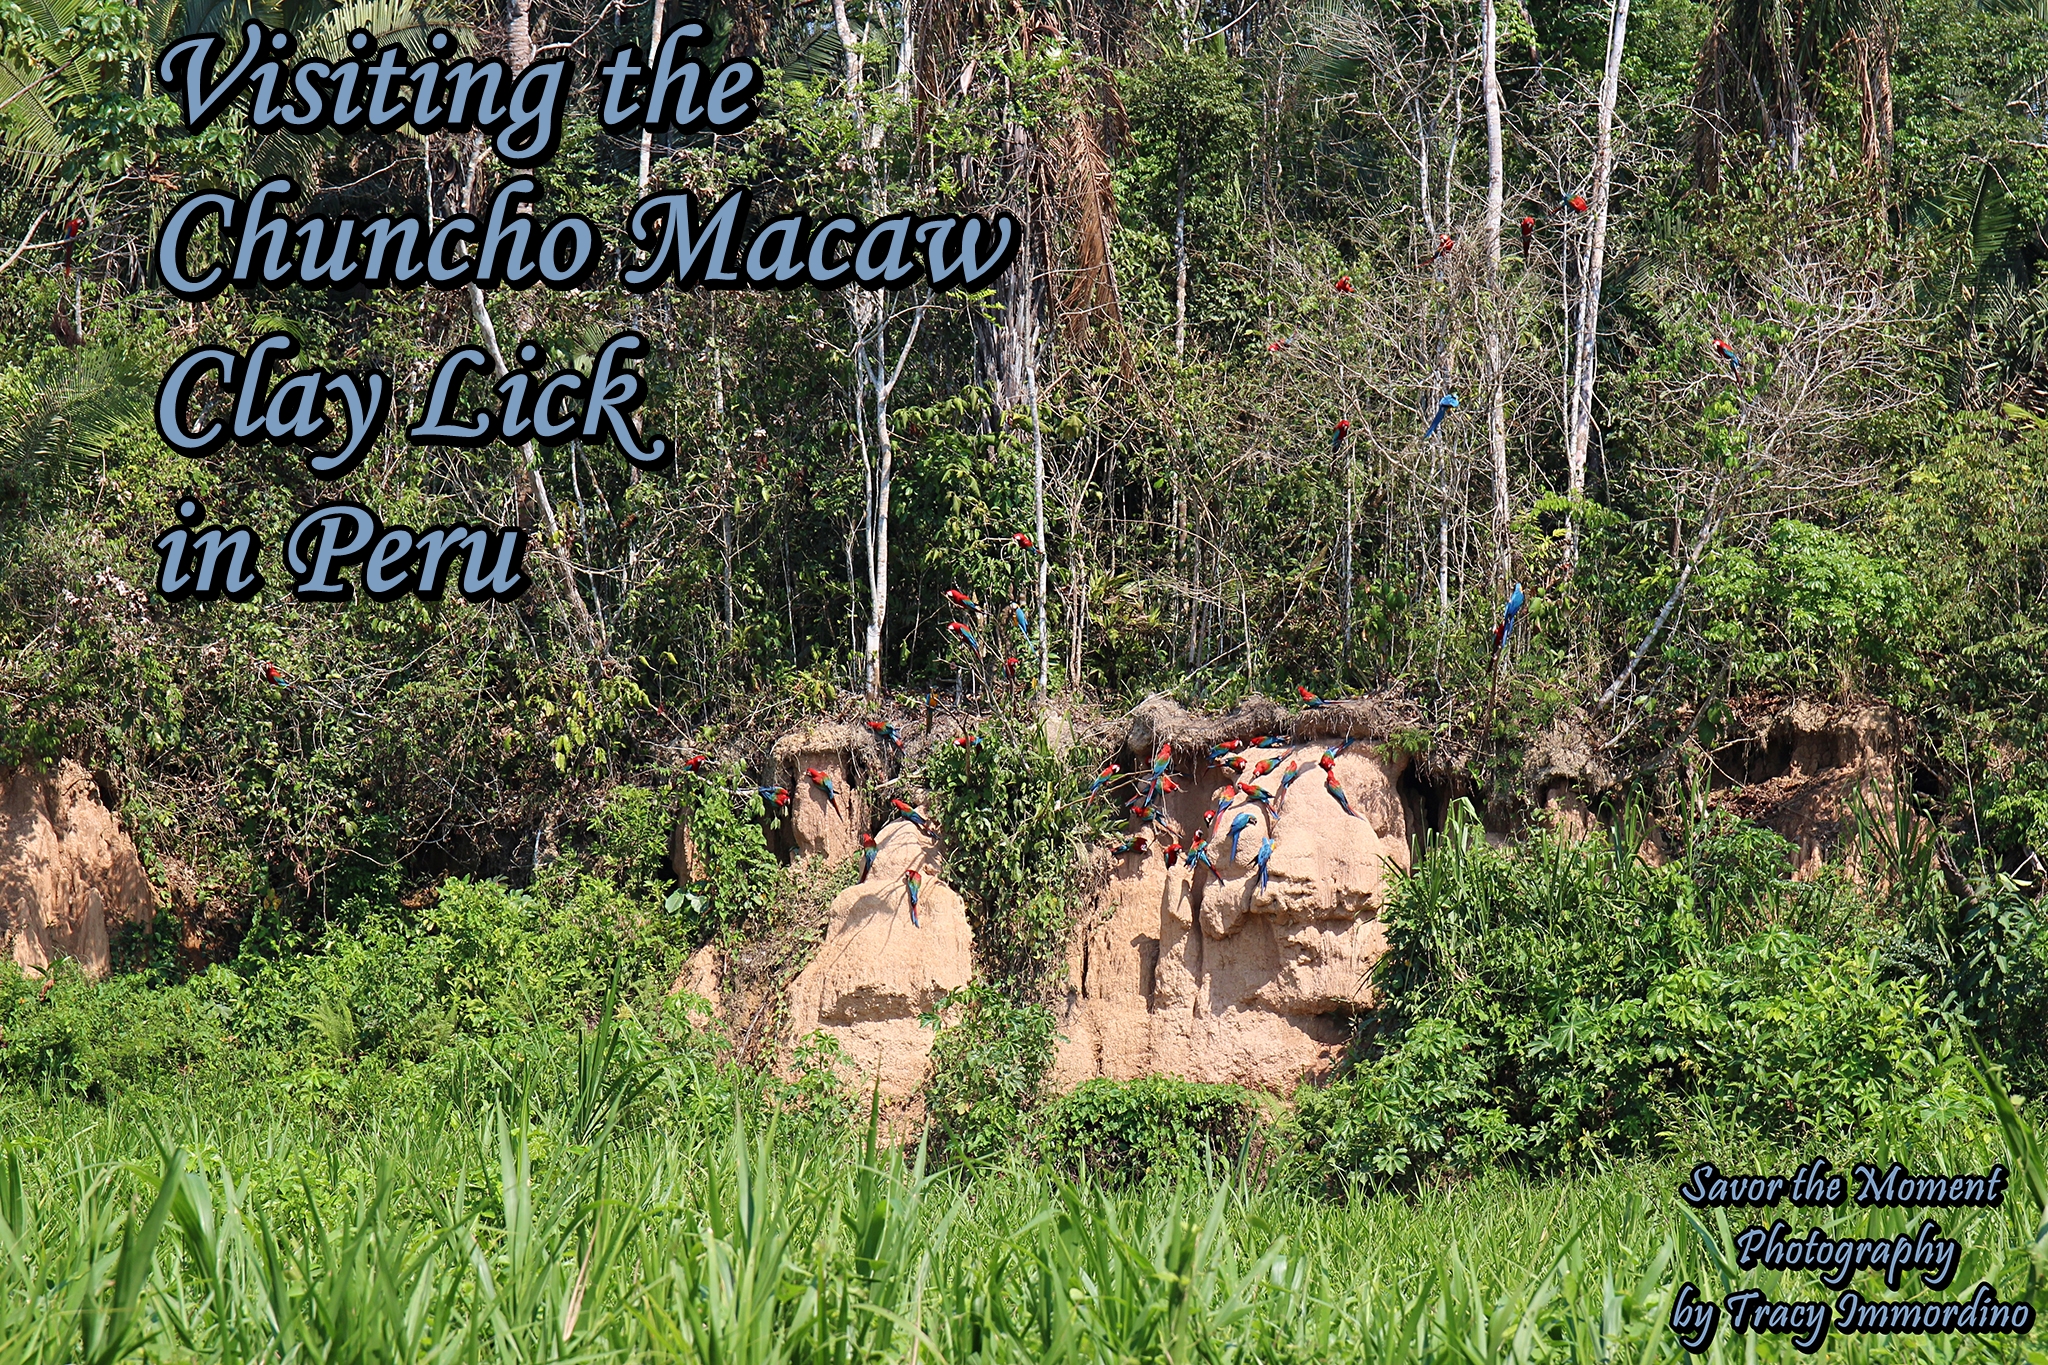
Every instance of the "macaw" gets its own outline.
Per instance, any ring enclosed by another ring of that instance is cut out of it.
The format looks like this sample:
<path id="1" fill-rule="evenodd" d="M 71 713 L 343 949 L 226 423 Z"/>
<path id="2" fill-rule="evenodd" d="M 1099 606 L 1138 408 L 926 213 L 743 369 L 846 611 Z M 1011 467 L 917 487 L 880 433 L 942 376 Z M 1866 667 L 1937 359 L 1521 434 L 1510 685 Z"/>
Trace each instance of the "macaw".
<path id="1" fill-rule="evenodd" d="M 973 631 L 961 622 L 953 622 L 948 624 L 948 629 L 964 640 L 971 647 L 977 658 L 981 656 L 983 651 L 980 641 Z"/>
<path id="2" fill-rule="evenodd" d="M 836 808 L 836 785 L 830 776 L 815 768 L 807 768 L 804 775 L 813 785 L 822 789 L 828 798 L 828 802 Z"/>
<path id="3" fill-rule="evenodd" d="M 1144 835 L 1137 835 L 1126 840 L 1115 848 L 1112 853 L 1113 858 L 1120 859 L 1133 854 L 1143 856 L 1149 853 L 1149 841 Z"/>
<path id="4" fill-rule="evenodd" d="M 1177 793 L 1182 789 L 1168 774 L 1162 773 L 1157 777 L 1156 790 L 1168 794 Z"/>
<path id="5" fill-rule="evenodd" d="M 1246 744 L 1245 748 L 1253 750 L 1265 747 L 1268 741 L 1273 736 L 1265 735 L 1260 735 L 1249 740 Z"/>
<path id="6" fill-rule="evenodd" d="M 1269 353 L 1278 353 L 1287 343 L 1283 340 L 1276 340 L 1269 343 Z"/>
<path id="7" fill-rule="evenodd" d="M 1140 804 L 1129 808 L 1129 818 L 1141 825 L 1153 821 L 1157 816 L 1157 810 L 1148 804 Z"/>
<path id="8" fill-rule="evenodd" d="M 1011 683 L 1015 683 L 1017 666 L 1019 661 L 1016 656 L 1006 656 L 1004 663 L 1006 680 Z"/>
<path id="9" fill-rule="evenodd" d="M 790 795 L 786 788 L 778 786 L 757 788 L 756 793 L 764 802 L 770 805 L 786 809 L 789 803 Z"/>
<path id="10" fill-rule="evenodd" d="M 1284 796 L 1293 783 L 1300 775 L 1301 771 L 1297 762 L 1290 760 L 1282 772 L 1277 795 Z"/>
<path id="11" fill-rule="evenodd" d="M 919 830 L 929 832 L 932 828 L 929 818 L 901 799 L 892 798 L 890 804 L 900 815 L 910 820 Z"/>
<path id="12" fill-rule="evenodd" d="M 1520 223 L 1520 230 L 1523 249 L 1526 255 L 1530 248 L 1536 221 L 1533 216 L 1524 216 Z"/>
<path id="13" fill-rule="evenodd" d="M 1506 640 L 1510 638 L 1516 622 L 1524 607 L 1526 601 L 1522 584 L 1515 582 L 1506 603 L 1502 620 L 1495 628 L 1493 642 L 1493 653 L 1496 658 Z"/>
<path id="14" fill-rule="evenodd" d="M 1205 847 L 1196 847 L 1189 850 L 1186 856 L 1188 865 L 1191 870 L 1197 865 L 1207 868 L 1215 879 L 1220 883 L 1226 880 L 1217 868 Z"/>
<path id="15" fill-rule="evenodd" d="M 1184 851 L 1183 845 L 1177 840 L 1168 845 L 1163 851 L 1165 865 L 1169 868 L 1174 866 L 1178 858 Z"/>
<path id="16" fill-rule="evenodd" d="M 1713 347 L 1717 355 L 1729 365 L 1736 380 L 1740 383 L 1743 358 L 1724 339 L 1714 338 Z"/>
<path id="17" fill-rule="evenodd" d="M 908 891 L 910 906 L 910 915 L 914 928 L 919 926 L 917 911 L 922 882 L 922 875 L 919 869 L 913 867 L 906 869 L 903 879 Z"/>
<path id="18" fill-rule="evenodd" d="M 67 219 L 63 227 L 64 234 L 60 241 L 63 251 L 61 261 L 67 280 L 73 273 L 75 244 L 84 221 L 78 218 Z"/>
<path id="19" fill-rule="evenodd" d="M 704 767 L 713 761 L 712 756 L 705 754 L 696 754 L 685 760 L 683 765 L 690 773 L 701 775 Z"/>
<path id="20" fill-rule="evenodd" d="M 1085 796 L 1083 801 L 1092 801 L 1104 785 L 1111 781 L 1120 771 L 1119 766 L 1110 762 L 1103 767 L 1093 780 L 1089 789 Z"/>
<path id="21" fill-rule="evenodd" d="M 1245 811 L 1236 816 L 1229 828 L 1230 850 L 1230 861 L 1236 863 L 1239 839 L 1243 831 L 1253 823 L 1254 818 L 1251 812 Z"/>
<path id="22" fill-rule="evenodd" d="M 1329 772 L 1326 776 L 1326 789 L 1348 815 L 1356 816 L 1356 812 L 1351 807 L 1347 797 L 1341 786 L 1336 780 L 1333 772 Z"/>
<path id="23" fill-rule="evenodd" d="M 1255 781 L 1271 773 L 1277 765 L 1277 760 L 1273 758 L 1268 758 L 1262 760 L 1250 770 L 1249 777 Z"/>
<path id="24" fill-rule="evenodd" d="M 1343 294 L 1354 294 L 1355 290 L 1347 274 L 1338 278 L 1333 286 L 1336 292 Z"/>
<path id="25" fill-rule="evenodd" d="M 1334 453 L 1348 436 L 1350 428 L 1349 420 L 1341 420 L 1337 423 L 1330 439 L 1330 450 Z"/>
<path id="26" fill-rule="evenodd" d="M 1221 765 L 1235 774 L 1242 775 L 1250 761 L 1247 757 L 1240 755 L 1232 755 L 1222 760 Z"/>
<path id="27" fill-rule="evenodd" d="M 1163 743 L 1154 755 L 1153 766 L 1153 772 L 1163 772 L 1171 762 L 1172 752 L 1170 743 Z"/>
<path id="28" fill-rule="evenodd" d="M 1440 234 L 1436 256 L 1441 257 L 1453 254 L 1456 249 L 1456 238 L 1449 234 Z"/>
<path id="29" fill-rule="evenodd" d="M 1589 211 L 1589 203 L 1583 195 L 1573 195 L 1567 201 L 1568 205 L 1576 212 L 1582 214 Z"/>
<path id="30" fill-rule="evenodd" d="M 1460 407 L 1460 401 L 1455 391 L 1445 394 L 1438 402 L 1436 411 L 1423 436 L 1425 441 L 1433 437 L 1449 412 Z"/>
<path id="31" fill-rule="evenodd" d="M 1297 691 L 1300 696 L 1305 707 L 1312 710 L 1321 708 L 1327 705 L 1326 701 L 1310 691 L 1304 686 L 1297 683 Z"/>
<path id="32" fill-rule="evenodd" d="M 283 690 L 291 690 L 294 685 L 275 665 L 267 662 L 262 667 L 263 676 L 267 681 Z"/>
<path id="33" fill-rule="evenodd" d="M 1212 748 L 1210 752 L 1212 761 L 1220 761 L 1224 756 L 1237 750 L 1242 747 L 1242 740 L 1231 739 L 1222 742 Z"/>
<path id="34" fill-rule="evenodd" d="M 928 732 L 939 705 L 939 698 L 936 689 L 928 689 L 925 708 L 925 725 Z"/>
<path id="35" fill-rule="evenodd" d="M 1240 786 L 1239 790 L 1244 794 L 1247 804 L 1257 806 L 1263 810 L 1269 809 L 1275 794 L 1264 789 L 1254 786 Z"/>
<path id="36" fill-rule="evenodd" d="M 1317 760 L 1318 764 L 1333 781 L 1334 779 L 1334 765 L 1338 750 L 1334 748 L 1326 750 L 1322 756 Z"/>
<path id="37" fill-rule="evenodd" d="M 856 882 L 864 883 L 868 879 L 877 858 L 878 850 L 872 833 L 863 832 L 859 838 L 863 851 L 861 872 Z"/>
<path id="38" fill-rule="evenodd" d="M 869 729 L 892 745 L 900 753 L 906 744 L 895 725 L 876 720 L 870 720 L 865 723 Z"/>
<path id="39" fill-rule="evenodd" d="M 1269 868 L 1274 846 L 1272 839 L 1269 837 L 1262 840 L 1261 846 L 1255 859 L 1255 863 L 1259 871 L 1259 884 L 1262 889 L 1266 887 L 1268 878 Z"/>
<path id="40" fill-rule="evenodd" d="M 1032 633 L 1028 617 L 1021 605 L 1013 603 L 1012 608 L 1014 618 L 1021 636 L 1028 639 Z"/>
<path id="41" fill-rule="evenodd" d="M 1354 744 L 1358 742 L 1358 737 L 1352 736 L 1346 738 L 1343 742 L 1327 751 L 1332 758 L 1340 756 Z"/>
<path id="42" fill-rule="evenodd" d="M 956 746 L 970 750 L 981 745 L 982 741 L 980 736 L 973 734 L 962 734 L 954 738 L 953 742 Z"/>
<path id="43" fill-rule="evenodd" d="M 1035 551 L 1037 547 L 1035 541 L 1029 534 L 1020 532 L 1012 535 L 1011 540 L 1021 548 L 1027 551 Z"/>
<path id="44" fill-rule="evenodd" d="M 982 609 L 980 604 L 962 591 L 955 589 L 948 589 L 945 594 L 948 599 L 956 608 L 978 612 Z"/>

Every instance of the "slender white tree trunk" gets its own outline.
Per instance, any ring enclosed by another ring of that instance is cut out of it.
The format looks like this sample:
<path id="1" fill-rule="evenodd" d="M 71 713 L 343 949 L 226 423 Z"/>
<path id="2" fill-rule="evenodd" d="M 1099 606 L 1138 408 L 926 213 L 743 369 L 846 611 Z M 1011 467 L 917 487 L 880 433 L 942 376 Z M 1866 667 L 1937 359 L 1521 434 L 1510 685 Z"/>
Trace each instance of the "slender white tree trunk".
<path id="1" fill-rule="evenodd" d="M 650 64 L 658 61 L 663 39 L 666 0 L 653 0 L 652 27 L 648 53 Z M 652 128 L 643 130 L 640 147 L 638 186 L 640 192 L 644 197 L 649 187 L 651 166 Z"/>
<path id="2" fill-rule="evenodd" d="M 1504 156 L 1502 126 L 1502 103 L 1497 67 L 1498 24 L 1496 0 L 1485 0 L 1482 39 L 1482 77 L 1488 152 L 1488 193 L 1484 234 L 1487 262 L 1487 286 L 1485 340 L 1490 385 L 1488 428 L 1494 491 L 1494 532 L 1504 580 L 1509 572 L 1508 528 L 1512 511 L 1508 476 L 1505 420 L 1504 341 L 1502 333 L 1506 320 L 1501 276 L 1502 256 L 1501 226 L 1504 204 Z"/>
<path id="3" fill-rule="evenodd" d="M 1629 11 L 1629 0 L 1614 0 L 1602 83 L 1599 98 L 1595 163 L 1590 195 L 1591 225 L 1583 275 L 1579 285 L 1573 355 L 1571 428 L 1567 453 L 1568 491 L 1574 501 L 1583 497 L 1591 431 L 1601 287 L 1614 156 L 1613 124 Z M 1576 554 L 1577 535 L 1574 528 L 1570 553 Z"/>

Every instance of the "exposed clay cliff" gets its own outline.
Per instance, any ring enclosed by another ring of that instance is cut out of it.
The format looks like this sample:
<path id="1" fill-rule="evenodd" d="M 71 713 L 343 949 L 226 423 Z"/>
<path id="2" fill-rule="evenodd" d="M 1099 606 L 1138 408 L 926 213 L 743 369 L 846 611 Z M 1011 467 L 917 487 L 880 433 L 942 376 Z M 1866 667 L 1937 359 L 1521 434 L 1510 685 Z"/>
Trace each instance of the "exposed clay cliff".
<path id="1" fill-rule="evenodd" d="M 850 886 L 834 900 L 824 943 L 790 987 L 790 1036 L 798 1042 L 820 1032 L 837 1044 L 849 1064 L 849 1078 L 863 1089 L 878 1082 L 884 1099 L 899 1100 L 914 1094 L 924 1082 L 933 1033 L 919 1018 L 972 978 L 973 938 L 962 899 L 937 875 L 941 862 L 936 845 L 907 820 L 886 825 L 877 837 L 877 859 L 868 881 Z M 914 925 L 904 873 L 915 866 L 923 876 Z"/>
<path id="2" fill-rule="evenodd" d="M 131 839 L 105 801 L 94 777 L 78 764 L 66 759 L 50 774 L 20 768 L 0 778 L 0 921 L 12 959 L 21 969 L 40 972 L 59 957 L 74 959 L 89 976 L 104 976 L 110 967 L 109 934 L 123 927 L 149 924 L 158 912 L 158 900 Z"/>
<path id="3" fill-rule="evenodd" d="M 1209 750 L 1225 739 L 1248 739 L 1269 729 L 1287 731 L 1295 741 L 1251 756 L 1274 766 L 1251 784 L 1275 794 L 1290 761 L 1301 775 L 1266 809 L 1240 801 L 1218 819 L 1205 846 L 1222 879 L 1203 868 L 1165 867 L 1156 838 L 1151 854 L 1118 863 L 1084 914 L 1070 953 L 1055 1080 L 1063 1088 L 1097 1076 L 1128 1078 L 1155 1072 L 1285 1091 L 1349 1038 L 1352 1015 L 1371 1006 L 1369 972 L 1386 947 L 1380 917 L 1393 869 L 1408 867 L 1413 818 L 1400 786 L 1406 760 L 1385 757 L 1366 742 L 1385 738 L 1401 717 L 1368 704 L 1336 706 L 1297 717 L 1258 703 L 1218 720 L 1198 720 L 1154 703 L 1134 723 L 1130 752 L 1148 756 L 1168 742 L 1182 790 L 1165 798 L 1165 823 L 1183 838 L 1201 827 L 1217 791 L 1236 776 L 1208 759 Z M 1352 807 L 1349 814 L 1327 790 L 1316 760 L 1348 739 L 1352 745 L 1336 759 L 1336 777 Z M 1227 829 L 1241 810 L 1253 814 L 1232 857 Z M 1253 860 L 1266 837 L 1275 844 L 1263 886 Z"/>

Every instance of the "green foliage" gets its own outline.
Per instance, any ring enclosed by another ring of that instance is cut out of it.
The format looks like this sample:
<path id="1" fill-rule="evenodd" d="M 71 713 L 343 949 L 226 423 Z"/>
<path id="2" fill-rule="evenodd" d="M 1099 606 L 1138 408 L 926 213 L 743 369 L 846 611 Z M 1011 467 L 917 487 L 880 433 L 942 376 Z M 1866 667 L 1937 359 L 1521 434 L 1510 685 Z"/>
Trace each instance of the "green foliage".
<path id="1" fill-rule="evenodd" d="M 952 993 L 925 1022 L 936 1029 L 931 1051 L 931 1073 L 925 1090 L 926 1110 L 934 1138 L 951 1159 L 972 1162 L 995 1161 L 1016 1150 L 1026 1135 L 1027 1116 L 1037 1102 L 1055 1051 L 1055 1018 L 1045 1004 L 1011 1002 L 990 985 L 974 985 Z M 946 1014 L 958 1011 L 949 1023 Z"/>
<path id="2" fill-rule="evenodd" d="M 674 790 L 678 803 L 677 818 L 697 872 L 694 882 L 669 895 L 664 908 L 682 914 L 687 933 L 697 937 L 727 933 L 756 915 L 767 903 L 784 872 L 768 845 L 763 819 L 767 814 L 763 802 L 752 793 L 743 771 L 735 768 L 703 778 L 688 778 Z M 750 791 L 737 806 L 729 788 Z"/>
<path id="3" fill-rule="evenodd" d="M 1784 843 L 1757 831 L 1702 832 L 1678 862 L 1656 869 L 1639 862 L 1632 834 L 1572 844 L 1544 837 L 1513 851 L 1488 847 L 1470 810 L 1462 810 L 1398 885 L 1387 915 L 1389 950 L 1375 977 L 1385 996 L 1368 1052 L 1338 1083 L 1301 1097 L 1298 1123 L 1311 1165 L 1327 1183 L 1411 1179 L 1431 1168 L 1470 1172 L 1501 1161 L 1542 1169 L 1663 1149 L 1693 1109 L 1722 1116 L 1748 1130 L 1790 1139 L 1867 1132 L 1902 1114 L 1936 1126 L 1961 1112 L 1966 1090 L 1946 1018 L 1921 980 L 1900 980 L 1881 969 L 1883 941 L 1861 926 L 1855 894 L 1840 880 L 1791 883 Z"/>
<path id="4" fill-rule="evenodd" d="M 1095 812 L 1081 803 L 1085 780 L 1072 755 L 1055 754 L 1040 727 L 1025 720 L 999 719 L 981 728 L 976 746 L 940 745 L 923 774 L 933 793 L 933 812 L 946 836 L 945 879 L 965 900 L 981 966 L 995 980 L 1024 991 L 1032 990 L 1063 953 L 1076 899 L 1072 873 Z"/>
<path id="5" fill-rule="evenodd" d="M 1260 1112 L 1250 1093 L 1237 1086 L 1197 1083 L 1170 1076 L 1147 1076 L 1127 1082 L 1098 1077 L 1049 1102 L 1040 1111 L 1036 1143 L 1040 1156 L 1060 1170 L 1113 1183 L 1155 1176 L 1171 1179 L 1192 1169 L 1224 1167 L 1237 1160 L 1257 1127 Z"/>

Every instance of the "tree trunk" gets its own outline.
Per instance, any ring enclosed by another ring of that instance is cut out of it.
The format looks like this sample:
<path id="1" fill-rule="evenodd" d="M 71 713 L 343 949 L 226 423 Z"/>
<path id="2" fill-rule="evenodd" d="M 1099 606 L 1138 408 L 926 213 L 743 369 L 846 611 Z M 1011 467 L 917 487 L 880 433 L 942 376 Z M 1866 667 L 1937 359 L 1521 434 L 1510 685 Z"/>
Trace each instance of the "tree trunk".
<path id="1" fill-rule="evenodd" d="M 1175 295 L 1175 354 L 1177 360 L 1183 358 L 1185 349 L 1188 270 L 1186 243 L 1186 210 L 1188 173 L 1183 153 L 1176 180 L 1176 208 L 1174 245 L 1176 274 Z"/>
<path id="2" fill-rule="evenodd" d="M 1578 292 L 1573 354 L 1571 424 L 1567 454 L 1568 492 L 1573 501 L 1583 498 L 1592 420 L 1600 299 L 1613 164 L 1613 123 L 1629 10 L 1629 0 L 1614 0 L 1603 79 L 1599 99 L 1595 164 L 1590 196 L 1591 230 Z M 1576 558 L 1577 534 L 1575 525 L 1568 544 L 1568 557 Z"/>
<path id="3" fill-rule="evenodd" d="M 648 54 L 650 65 L 658 62 L 663 39 L 666 0 L 653 0 L 652 25 Z M 638 180 L 638 189 L 644 197 L 650 184 L 652 138 L 654 133 L 650 127 L 644 130 L 641 136 Z"/>
<path id="4" fill-rule="evenodd" d="M 516 74 L 524 70 L 532 61 L 534 49 L 531 27 L 531 0 L 505 0 L 503 11 L 507 31 L 506 42 L 507 57 L 512 71 Z"/>
<path id="5" fill-rule="evenodd" d="M 1494 487 L 1494 529 L 1503 582 L 1511 572 L 1508 532 L 1511 515 L 1505 420 L 1504 348 L 1502 334 L 1505 318 L 1501 273 L 1502 258 L 1501 225 L 1504 203 L 1504 159 L 1501 96 L 1497 67 L 1497 0 L 1485 0 L 1482 39 L 1482 74 L 1488 153 L 1488 191 L 1484 234 L 1487 259 L 1487 286 L 1485 342 L 1491 392 L 1489 397 L 1488 432 Z"/>

